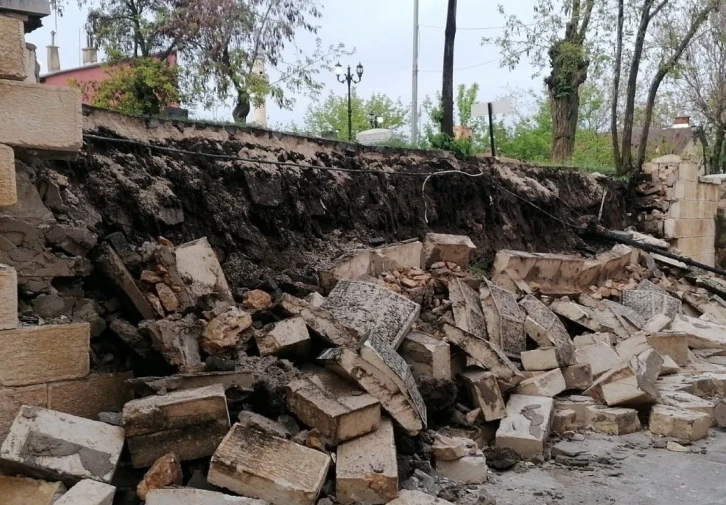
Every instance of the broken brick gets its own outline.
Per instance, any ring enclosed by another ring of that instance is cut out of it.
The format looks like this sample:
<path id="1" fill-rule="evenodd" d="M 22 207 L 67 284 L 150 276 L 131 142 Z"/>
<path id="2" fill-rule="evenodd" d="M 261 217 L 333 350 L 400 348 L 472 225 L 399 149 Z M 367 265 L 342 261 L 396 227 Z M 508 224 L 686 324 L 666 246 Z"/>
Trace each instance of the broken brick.
<path id="1" fill-rule="evenodd" d="M 453 461 L 439 460 L 436 461 L 436 470 L 438 474 L 450 480 L 463 484 L 482 484 L 488 481 L 488 470 L 485 456 L 478 454 L 464 457 Z"/>
<path id="2" fill-rule="evenodd" d="M 462 330 L 472 334 L 483 339 L 488 339 L 488 331 L 487 324 L 480 300 L 479 295 L 467 284 L 461 280 L 455 277 L 450 279 L 448 284 L 449 298 L 451 302 L 451 308 L 456 326 Z M 501 342 L 496 342 L 498 346 Z"/>

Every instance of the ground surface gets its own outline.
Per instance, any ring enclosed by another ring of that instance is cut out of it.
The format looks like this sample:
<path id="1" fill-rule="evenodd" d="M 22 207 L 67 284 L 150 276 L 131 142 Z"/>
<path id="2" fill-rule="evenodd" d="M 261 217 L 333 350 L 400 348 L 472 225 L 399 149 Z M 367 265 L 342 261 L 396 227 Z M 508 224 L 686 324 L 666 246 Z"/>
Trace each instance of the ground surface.
<path id="1" fill-rule="evenodd" d="M 490 473 L 490 483 L 486 486 L 487 490 L 497 501 L 497 505 L 542 505 L 547 504 L 568 505 L 591 504 L 628 505 L 715 505 L 726 504 L 726 431 L 711 429 L 709 438 L 694 443 L 691 447 L 706 448 L 705 454 L 671 452 L 665 449 L 655 449 L 647 432 L 617 437 L 588 435 L 584 441 L 574 443 L 587 450 L 591 465 L 585 468 L 569 468 L 550 462 L 521 473 L 511 471 L 500 474 Z"/>

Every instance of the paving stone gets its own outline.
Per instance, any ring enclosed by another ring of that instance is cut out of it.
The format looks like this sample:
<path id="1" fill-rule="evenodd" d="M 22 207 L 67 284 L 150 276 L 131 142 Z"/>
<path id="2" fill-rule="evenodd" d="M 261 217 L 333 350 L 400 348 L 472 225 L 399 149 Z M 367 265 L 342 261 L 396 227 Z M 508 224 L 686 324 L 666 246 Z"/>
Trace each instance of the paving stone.
<path id="1" fill-rule="evenodd" d="M 410 329 L 420 311 L 420 305 L 399 294 L 378 285 L 362 281 L 341 280 L 329 294 L 323 307 L 331 313 L 333 317 L 343 324 L 354 329 L 361 335 L 370 334 L 380 338 L 396 349 Z"/>
<path id="2" fill-rule="evenodd" d="M 558 357 L 559 353 L 555 347 L 548 347 L 527 351 L 523 351 L 521 354 L 521 359 L 522 365 L 525 371 L 546 371 L 556 369 L 563 365 L 560 365 Z"/>
<path id="3" fill-rule="evenodd" d="M 526 317 L 525 313 L 520 307 L 515 296 L 510 292 L 494 284 L 485 278 L 484 283 L 480 287 L 479 296 L 482 308 L 484 313 L 489 340 L 495 343 L 506 353 L 517 354 L 523 352 L 526 348 L 526 339 L 524 329 L 524 324 Z"/>
<path id="4" fill-rule="evenodd" d="M 433 233 L 427 233 L 423 242 L 422 255 L 422 265 L 429 267 L 434 263 L 443 261 L 455 263 L 463 269 L 467 268 L 476 247 L 468 236 Z"/>
<path id="5" fill-rule="evenodd" d="M 49 410 L 38 407 L 23 406 L 17 416 L 7 437 L 0 448 L 0 466 L 13 473 L 21 473 L 50 480 L 59 480 L 70 486 L 83 479 L 90 479 L 109 483 L 113 477 L 124 443 L 124 429 L 107 424 Z"/>
<path id="6" fill-rule="evenodd" d="M 506 409 L 500 388 L 497 381 L 497 377 L 491 372 L 477 368 L 469 367 L 459 374 L 466 385 L 475 407 L 481 409 L 482 416 L 486 422 L 502 419 L 506 414 Z"/>
<path id="7" fill-rule="evenodd" d="M 460 279 L 455 277 L 450 279 L 448 287 L 454 321 L 457 327 L 478 337 L 484 339 L 489 339 L 487 324 L 480 300 L 479 296 L 474 289 Z M 496 341 L 495 343 L 501 347 L 500 342 Z"/>
<path id="8" fill-rule="evenodd" d="M 632 309 L 643 317 L 646 321 L 651 319 L 657 314 L 664 314 L 669 317 L 674 317 L 681 312 L 681 301 L 661 291 L 639 289 L 635 290 L 623 290 L 622 295 L 622 304 Z"/>
<path id="9" fill-rule="evenodd" d="M 357 348 L 358 342 L 360 336 L 356 330 L 338 321 L 329 311 L 322 307 L 319 307 L 285 293 L 280 300 L 279 306 L 286 312 L 291 315 L 299 315 L 304 319 L 308 327 L 329 344 L 335 346 L 353 348 Z"/>
<path id="10" fill-rule="evenodd" d="M 0 475 L 0 495 L 3 505 L 50 505 L 56 503 L 55 501 L 66 489 L 64 485 L 60 482 L 48 482 L 22 477 Z"/>
<path id="11" fill-rule="evenodd" d="M 0 348 L 5 350 L 0 356 L 0 386 L 20 386 L 85 377 L 89 372 L 89 354 L 90 328 L 87 323 L 73 324 L 32 326 L 0 331 Z"/>
<path id="12" fill-rule="evenodd" d="M 365 503 L 373 505 L 385 504 L 398 496 L 398 470 L 394 437 L 393 425 L 390 420 L 384 418 L 376 431 L 343 443 L 337 449 L 336 478 L 336 499 L 343 504 L 354 504 Z"/>
<path id="13" fill-rule="evenodd" d="M 53 505 L 112 505 L 116 489 L 114 486 L 91 480 L 86 479 L 81 481 L 75 485 Z"/>
<path id="14" fill-rule="evenodd" d="M 389 502 L 388 505 L 453 505 L 453 503 L 430 495 L 420 491 L 412 490 L 400 490 L 399 497 L 394 500 Z"/>
<path id="15" fill-rule="evenodd" d="M 405 338 L 399 348 L 399 352 L 411 369 L 415 377 L 421 375 L 439 379 L 452 380 L 451 361 L 451 352 L 449 344 L 443 341 L 421 332 L 415 331 L 411 331 Z"/>
<path id="16" fill-rule="evenodd" d="M 593 383 L 593 376 L 590 364 L 579 364 L 574 366 L 564 367 L 561 370 L 565 380 L 566 390 L 585 390 Z"/>
<path id="17" fill-rule="evenodd" d="M 622 435 L 635 432 L 640 430 L 640 424 L 636 410 L 627 408 L 616 408 L 600 406 L 590 406 L 587 410 L 587 425 L 595 431 L 601 433 L 612 435 Z"/>
<path id="18" fill-rule="evenodd" d="M 557 395 L 566 389 L 566 385 L 565 380 L 560 369 L 555 369 L 525 380 L 520 383 L 515 390 L 515 393 L 519 395 L 542 396 L 551 398 Z"/>
<path id="19" fill-rule="evenodd" d="M 272 324 L 269 328 L 265 328 L 263 332 L 255 334 L 255 339 L 261 356 L 274 355 L 291 358 L 305 358 L 309 355 L 311 342 L 304 318 L 298 317 L 289 318 Z"/>
<path id="20" fill-rule="evenodd" d="M 208 476 L 209 483 L 241 495 L 252 496 L 275 505 L 314 505 L 325 480 L 331 460 L 327 454 L 250 428 L 235 424 L 219 445 L 211 460 Z"/>
<path id="21" fill-rule="evenodd" d="M 528 316 L 524 324 L 526 333 L 541 347 L 555 346 L 561 353 L 561 362 L 565 365 L 575 364 L 574 346 L 568 333 L 561 321 L 554 312 L 532 295 L 528 295 L 520 301 L 520 304 Z"/>
<path id="22" fill-rule="evenodd" d="M 476 455 L 472 456 L 468 456 L 452 461 L 436 460 L 436 472 L 440 475 L 450 480 L 463 484 L 482 484 L 487 482 L 488 478 L 488 470 L 485 456 L 481 455 Z"/>
<path id="23" fill-rule="evenodd" d="M 334 444 L 366 434 L 376 430 L 381 419 L 380 402 L 369 394 L 363 392 L 351 382 L 341 380 L 339 376 L 325 370 L 321 370 L 308 377 L 290 382 L 287 387 L 287 408 L 303 423 L 318 430 L 320 434 Z"/>
<path id="24" fill-rule="evenodd" d="M 200 458 L 213 454 L 219 443 L 229 430 L 230 423 L 224 389 L 220 384 L 201 388 L 174 392 L 160 396 L 148 397 L 128 402 L 123 409 L 123 420 L 132 461 L 134 468 L 149 467 L 160 457 L 173 451 L 182 461 Z"/>
<path id="25" fill-rule="evenodd" d="M 62 412 L 89 419 L 98 420 L 98 413 L 107 411 L 120 412 L 125 404 L 133 399 L 132 388 L 125 382 L 134 376 L 132 372 L 120 373 L 92 374 L 84 378 L 70 381 L 63 381 L 48 384 L 48 408 L 55 411 Z"/>
<path id="26" fill-rule="evenodd" d="M 618 354 L 608 345 L 604 343 L 599 343 L 586 346 L 575 349 L 575 353 L 577 364 L 590 364 L 592 375 L 596 378 L 617 366 L 620 361 Z"/>
<path id="27" fill-rule="evenodd" d="M 18 413 L 23 405 L 47 408 L 48 404 L 48 388 L 47 384 L 40 384 L 29 386 L 0 388 L 0 443 L 4 441 Z"/>
<path id="28" fill-rule="evenodd" d="M 589 333 L 575 336 L 573 339 L 573 343 L 576 348 L 579 348 L 591 345 L 602 343 L 606 344 L 611 347 L 615 345 L 616 339 L 614 334 L 607 332 L 603 332 L 601 333 Z"/>
<path id="29" fill-rule="evenodd" d="M 704 438 L 708 435 L 708 430 L 712 423 L 712 419 L 708 414 L 692 410 L 686 410 L 664 405 L 655 405 L 651 411 L 649 422 L 649 430 L 655 434 L 683 440 L 695 441 Z"/>
<path id="30" fill-rule="evenodd" d="M 722 325 L 683 315 L 678 315 L 674 319 L 670 327 L 671 331 L 682 333 L 688 335 L 688 347 L 695 349 L 726 349 L 726 328 Z"/>
<path id="31" fill-rule="evenodd" d="M 507 406 L 507 416 L 502 420 L 496 435 L 496 445 L 513 449 L 524 459 L 530 460 L 543 454 L 544 444 L 550 433 L 552 417 L 554 411 L 552 399 L 538 396 L 531 396 L 514 394 L 510 396 Z"/>
<path id="32" fill-rule="evenodd" d="M 213 491 L 187 488 L 180 488 L 178 489 L 169 488 L 163 489 L 151 490 L 147 496 L 146 505 L 268 505 L 268 503 L 257 499 L 229 495 Z"/>

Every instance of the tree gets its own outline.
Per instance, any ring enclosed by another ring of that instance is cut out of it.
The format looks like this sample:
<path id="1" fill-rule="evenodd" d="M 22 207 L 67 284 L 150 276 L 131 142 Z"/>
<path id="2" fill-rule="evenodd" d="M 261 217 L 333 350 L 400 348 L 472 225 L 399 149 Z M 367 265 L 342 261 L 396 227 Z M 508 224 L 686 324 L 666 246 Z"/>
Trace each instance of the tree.
<path id="1" fill-rule="evenodd" d="M 451 138 L 454 138 L 454 122 L 453 117 L 454 99 L 453 80 L 456 27 L 457 0 L 448 0 L 447 17 L 445 32 L 443 67 L 442 100 L 441 133 Z"/>
<path id="2" fill-rule="evenodd" d="M 351 96 L 352 121 L 354 134 L 371 128 L 368 115 L 372 114 L 383 119 L 381 126 L 396 131 L 408 123 L 409 107 L 403 104 L 400 99 L 394 100 L 384 94 L 373 94 L 367 99 L 359 96 L 354 90 Z M 347 139 L 347 98 L 331 94 L 323 102 L 310 104 L 304 117 L 302 131 L 316 136 L 329 136 L 334 133 L 334 138 L 341 140 Z"/>

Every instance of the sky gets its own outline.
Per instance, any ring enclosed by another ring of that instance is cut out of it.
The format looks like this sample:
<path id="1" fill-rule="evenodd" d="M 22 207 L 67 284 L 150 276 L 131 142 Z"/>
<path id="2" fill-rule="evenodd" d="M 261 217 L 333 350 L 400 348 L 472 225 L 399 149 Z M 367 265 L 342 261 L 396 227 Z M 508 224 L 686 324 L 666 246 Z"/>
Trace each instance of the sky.
<path id="1" fill-rule="evenodd" d="M 341 65 L 354 67 L 360 62 L 364 67 L 364 76 L 357 88 L 358 94 L 365 97 L 373 93 L 382 93 L 407 104 L 411 103 L 413 35 L 413 0 L 322 0 L 324 7 L 318 35 L 326 45 L 342 42 L 350 49 L 355 48 L 355 54 L 342 58 Z M 502 33 L 503 17 L 498 11 L 496 2 L 477 0 L 459 0 L 457 16 L 458 29 L 456 39 L 454 84 L 480 84 L 479 101 L 492 101 L 504 95 L 510 89 L 542 89 L 541 78 L 533 78 L 533 69 L 525 62 L 512 71 L 499 67 L 499 49 L 494 45 L 481 45 L 482 36 L 494 37 Z M 447 0 L 420 0 L 419 101 L 441 89 L 444 35 Z M 85 36 L 82 32 L 86 14 L 78 9 L 74 0 L 70 0 L 64 16 L 55 19 L 53 15 L 44 19 L 44 26 L 28 35 L 27 40 L 37 46 L 41 72 L 46 70 L 46 47 L 50 42 L 52 29 L 57 31 L 56 40 L 60 48 L 61 69 L 80 66 L 80 49 L 84 46 Z M 268 103 L 268 125 L 300 124 L 311 99 L 300 96 L 292 110 L 282 110 Z M 535 0 L 510 0 L 506 5 L 507 12 L 530 20 Z M 220 120 L 231 120 L 229 104 L 221 104 L 213 110 L 193 110 L 194 116 Z M 342 96 L 346 94 L 346 86 L 338 82 L 333 74 L 326 73 L 320 77 L 326 86 L 323 97 L 331 91 Z M 302 49 L 313 42 L 304 38 L 298 43 Z M 270 70 L 271 80 L 277 74 Z"/>

